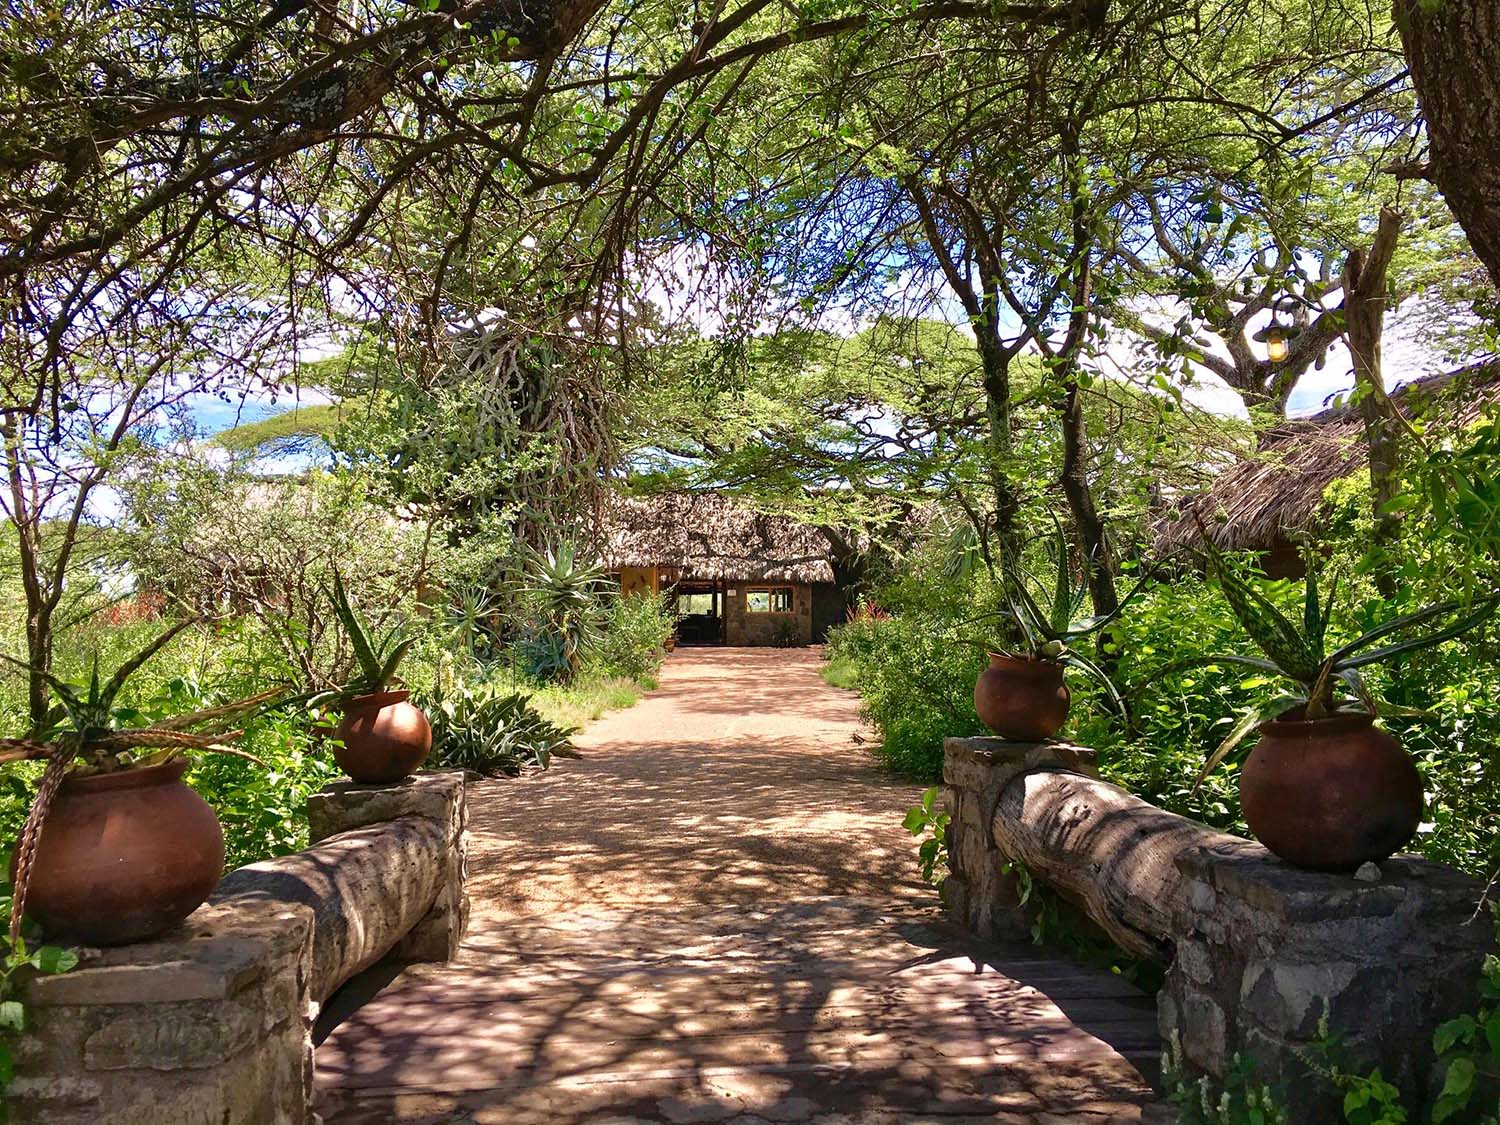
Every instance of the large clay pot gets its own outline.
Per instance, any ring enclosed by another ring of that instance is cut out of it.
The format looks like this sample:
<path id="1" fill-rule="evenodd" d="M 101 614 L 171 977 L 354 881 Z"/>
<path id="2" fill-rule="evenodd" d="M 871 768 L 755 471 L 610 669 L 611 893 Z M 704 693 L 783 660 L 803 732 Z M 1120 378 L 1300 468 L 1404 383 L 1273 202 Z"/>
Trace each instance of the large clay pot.
<path id="1" fill-rule="evenodd" d="M 32 868 L 25 911 L 52 941 L 93 946 L 119 945 L 152 937 L 181 921 L 206 900 L 221 878 L 225 857 L 223 833 L 213 809 L 181 779 L 189 763 L 181 758 L 159 766 L 72 778 L 63 782 L 43 825 Z"/>
<path id="2" fill-rule="evenodd" d="M 1069 711 L 1070 693 L 1063 680 L 1064 664 L 1046 659 L 1021 659 L 990 652 L 990 664 L 979 677 L 974 690 L 975 707 L 982 722 L 1001 737 L 1014 741 L 1037 742 L 1051 738 L 1064 725 Z"/>
<path id="3" fill-rule="evenodd" d="M 425 714 L 408 702 L 409 692 L 402 690 L 352 697 L 342 704 L 342 718 L 335 731 L 334 755 L 338 764 L 353 781 L 368 784 L 387 784 L 407 777 L 424 763 L 432 747 L 432 731 Z"/>
<path id="4" fill-rule="evenodd" d="M 1308 721 L 1295 710 L 1261 725 L 1261 737 L 1241 769 L 1239 785 L 1243 814 L 1251 831 L 1269 850 L 1293 865 L 1319 870 L 1344 871 L 1389 857 L 1413 838 L 1423 813 L 1422 780 L 1412 761 L 1394 737 L 1373 727 L 1373 715 L 1345 713 Z"/>

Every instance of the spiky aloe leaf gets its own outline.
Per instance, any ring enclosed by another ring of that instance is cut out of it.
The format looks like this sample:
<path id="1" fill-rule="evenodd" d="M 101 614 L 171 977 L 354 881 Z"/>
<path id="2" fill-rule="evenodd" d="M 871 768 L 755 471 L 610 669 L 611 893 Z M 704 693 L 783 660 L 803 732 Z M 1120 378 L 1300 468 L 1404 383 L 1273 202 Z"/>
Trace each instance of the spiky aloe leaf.
<path id="1" fill-rule="evenodd" d="M 1105 627 L 1120 618 L 1154 574 L 1148 572 L 1141 575 L 1119 603 L 1116 609 L 1110 613 L 1092 616 L 1073 623 L 1062 638 L 1067 643 L 1073 643 Z M 1086 594 L 1086 586 L 1081 586 L 1080 590 Z"/>
<path id="2" fill-rule="evenodd" d="M 1102 667 L 1092 660 L 1075 651 L 1070 650 L 1063 657 L 1065 663 L 1083 671 L 1103 687 L 1111 705 L 1119 715 L 1125 715 L 1125 706 L 1123 697 L 1109 676 Z"/>
<path id="3" fill-rule="evenodd" d="M 1323 662 L 1322 656 L 1272 602 L 1234 571 L 1218 548 L 1209 541 L 1208 558 L 1234 615 L 1251 638 L 1285 675 L 1301 683 L 1309 683 L 1316 678 Z"/>
<path id="4" fill-rule="evenodd" d="M 1457 600 L 1449 600 L 1419 611 L 1399 616 L 1383 623 L 1340 647 L 1330 657 L 1338 667 L 1358 667 L 1375 661 L 1360 657 L 1357 664 L 1350 659 L 1356 653 L 1377 641 L 1392 634 L 1460 611 L 1467 603 Z M 1425 640 L 1418 647 L 1424 647 L 1449 639 L 1480 623 L 1500 605 L 1500 596 L 1492 596 L 1475 602 L 1476 613 L 1462 620 L 1458 632 L 1448 635 L 1453 626 L 1432 635 L 1437 639 Z M 1377 651 L 1383 653 L 1380 660 L 1396 654 L 1392 650 L 1402 647 L 1394 645 Z M 1400 651 L 1412 651 L 1409 647 Z"/>
<path id="5" fill-rule="evenodd" d="M 1069 566 L 1067 537 L 1059 522 L 1056 526 L 1054 546 L 1056 554 L 1057 570 L 1054 581 L 1053 602 L 1048 624 L 1053 635 L 1059 636 L 1066 632 L 1074 614 L 1073 588 Z"/>
<path id="6" fill-rule="evenodd" d="M 120 665 L 105 685 L 99 690 L 98 703 L 107 711 L 112 707 L 115 699 L 129 677 L 183 631 L 201 620 L 197 615 L 183 619 L 164 631 Z M 97 676 L 97 659 L 94 671 Z"/>
<path id="7" fill-rule="evenodd" d="M 1281 668 L 1270 660 L 1236 654 L 1216 654 L 1189 658 L 1153 668 L 1139 680 L 1133 682 L 1130 689 L 1132 693 L 1145 683 L 1165 676 L 1192 669 L 1224 664 L 1251 668 L 1277 675 L 1283 674 Z"/>
<path id="8" fill-rule="evenodd" d="M 1266 717 L 1267 710 L 1260 706 L 1254 706 L 1241 714 L 1224 739 L 1208 757 L 1196 777 L 1191 792 L 1195 795 L 1208 776 L 1217 768 L 1240 741 Z"/>
<path id="9" fill-rule="evenodd" d="M 1477 611 L 1434 633 L 1386 646 L 1338 661 L 1339 670 L 1353 669 L 1388 660 L 1397 656 L 1431 647 L 1457 637 L 1483 623 L 1495 611 L 1497 600 L 1492 598 L 1485 601 Z"/>
<path id="10" fill-rule="evenodd" d="M 404 658 L 415 643 L 415 638 L 406 638 L 397 643 L 386 657 L 374 686 L 378 690 L 383 689 L 394 677 L 397 669 Z"/>
<path id="11" fill-rule="evenodd" d="M 359 618 L 349 601 L 340 574 L 336 570 L 334 574 L 332 599 L 336 615 L 348 636 L 364 680 L 368 682 L 378 683 L 382 669 L 382 663 L 371 644 L 366 626 Z"/>
<path id="12" fill-rule="evenodd" d="M 1306 572 L 1304 600 L 1303 630 L 1306 637 L 1310 639 L 1318 637 L 1321 612 L 1318 589 L 1317 572 L 1315 566 L 1309 565 Z"/>

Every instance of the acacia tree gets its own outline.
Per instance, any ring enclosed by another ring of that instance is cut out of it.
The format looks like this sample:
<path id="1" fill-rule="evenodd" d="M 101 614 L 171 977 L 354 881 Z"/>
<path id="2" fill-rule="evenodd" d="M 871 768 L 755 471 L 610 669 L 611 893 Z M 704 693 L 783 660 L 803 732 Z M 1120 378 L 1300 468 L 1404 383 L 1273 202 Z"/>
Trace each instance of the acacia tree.
<path id="1" fill-rule="evenodd" d="M 36 336 L 11 336 L 6 356 L 7 379 L 0 403 L 0 438 L 6 479 L 0 509 L 15 531 L 21 585 L 24 593 L 28 707 L 35 734 L 48 722 L 54 640 L 70 622 L 67 597 L 74 582 L 101 560 L 88 531 L 107 516 L 109 483 L 127 471 L 138 452 L 192 436 L 187 404 L 206 390 L 228 397 L 232 388 L 274 390 L 296 338 L 280 311 L 264 307 L 253 317 L 242 317 L 241 303 L 252 299 L 254 289 L 237 280 L 221 283 L 208 273 L 198 273 L 191 295 L 171 295 L 135 304 L 125 320 L 111 311 L 106 325 L 69 355 L 67 365 L 53 374 L 27 382 L 22 376 L 41 372 L 25 349 L 47 346 Z"/>

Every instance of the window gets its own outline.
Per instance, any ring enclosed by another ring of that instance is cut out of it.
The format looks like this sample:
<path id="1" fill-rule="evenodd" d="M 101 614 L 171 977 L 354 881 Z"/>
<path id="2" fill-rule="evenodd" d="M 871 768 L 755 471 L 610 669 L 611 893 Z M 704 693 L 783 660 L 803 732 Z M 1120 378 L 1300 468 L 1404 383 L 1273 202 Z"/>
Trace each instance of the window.
<path id="1" fill-rule="evenodd" d="M 712 615 L 715 611 L 715 595 L 711 592 L 695 592 L 677 595 L 677 611 L 682 614 L 703 615 Z"/>
<path id="2" fill-rule="evenodd" d="M 764 588 L 753 588 L 747 591 L 746 598 L 747 613 L 756 613 L 790 614 L 794 612 L 793 588 L 788 586 Z"/>

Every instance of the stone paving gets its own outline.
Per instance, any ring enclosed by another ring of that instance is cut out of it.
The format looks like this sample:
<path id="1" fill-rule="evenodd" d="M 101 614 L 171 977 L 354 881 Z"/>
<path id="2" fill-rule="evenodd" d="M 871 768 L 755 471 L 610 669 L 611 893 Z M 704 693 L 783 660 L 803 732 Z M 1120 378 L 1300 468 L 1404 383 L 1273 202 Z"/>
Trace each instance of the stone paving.
<path id="1" fill-rule="evenodd" d="M 1142 1077 L 1159 1058 L 1153 1002 L 1125 982 L 1036 948 L 983 943 L 945 924 L 916 871 L 913 842 L 898 823 L 920 788 L 882 775 L 869 755 L 854 696 L 825 685 L 814 650 L 680 650 L 667 661 L 660 688 L 636 706 L 595 722 L 578 743 L 586 757 L 524 780 L 481 783 L 470 793 L 472 923 L 457 960 L 354 981 L 325 1012 L 325 1025 L 341 1019 L 316 1052 L 319 1109 L 328 1125 L 383 1122 L 817 1122 L 844 1125 L 931 1121 L 1096 1122 L 1171 1120 Z"/>

